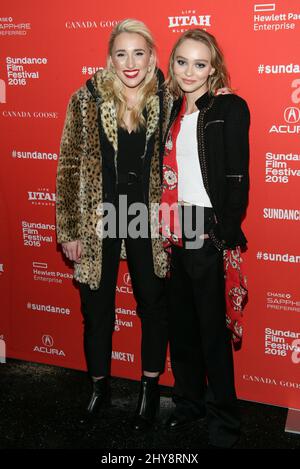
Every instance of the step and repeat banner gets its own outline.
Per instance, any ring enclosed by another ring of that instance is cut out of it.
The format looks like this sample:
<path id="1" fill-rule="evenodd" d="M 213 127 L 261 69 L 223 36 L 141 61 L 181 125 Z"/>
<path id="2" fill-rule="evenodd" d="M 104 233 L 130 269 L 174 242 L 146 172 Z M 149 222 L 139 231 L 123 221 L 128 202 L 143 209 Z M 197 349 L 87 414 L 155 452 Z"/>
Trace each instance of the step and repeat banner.
<path id="1" fill-rule="evenodd" d="M 15 358 L 77 369 L 86 370 L 83 348 L 83 324 L 78 290 L 72 276 L 72 265 L 63 258 L 55 233 L 55 183 L 60 141 L 67 103 L 71 94 L 99 69 L 105 66 L 108 39 L 114 25 L 128 16 L 143 20 L 152 31 L 157 43 L 160 66 L 165 73 L 171 47 L 181 33 L 190 28 L 201 27 L 215 35 L 223 48 L 234 90 L 248 101 L 251 112 L 251 186 L 249 207 L 243 225 L 250 245 L 244 256 L 244 267 L 248 278 L 249 298 L 244 317 L 244 336 L 242 348 L 235 352 L 235 367 L 238 398 L 300 409 L 300 250 L 299 246 L 300 152 L 299 140 L 300 130 L 300 6 L 298 0 L 279 0 L 273 3 L 261 4 L 251 0 L 221 2 L 217 0 L 173 0 L 144 2 L 59 0 L 45 1 L 31 0 L 10 2 L 5 0 L 1 3 L 0 24 L 0 123 L 1 127 L 0 232 L 0 345 L 0 355 Z M 136 379 L 140 378 L 140 324 L 136 311 L 127 264 L 123 261 L 120 267 L 117 291 L 116 318 L 112 358 L 114 375 Z M 168 359 L 162 384 L 173 383 Z"/>

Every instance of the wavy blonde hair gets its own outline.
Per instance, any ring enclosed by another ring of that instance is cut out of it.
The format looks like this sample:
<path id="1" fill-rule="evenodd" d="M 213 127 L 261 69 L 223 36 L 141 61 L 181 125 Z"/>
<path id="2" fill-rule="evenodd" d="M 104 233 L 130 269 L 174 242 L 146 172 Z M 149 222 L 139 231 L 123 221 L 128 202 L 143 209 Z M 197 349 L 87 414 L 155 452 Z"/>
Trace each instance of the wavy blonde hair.
<path id="1" fill-rule="evenodd" d="M 173 47 L 169 60 L 168 75 L 166 82 L 172 94 L 178 98 L 184 94 L 178 84 L 173 71 L 176 52 L 177 49 L 185 40 L 190 39 L 201 42 L 207 46 L 211 54 L 211 65 L 215 70 L 213 74 L 208 77 L 208 92 L 213 96 L 219 88 L 226 87 L 230 89 L 230 77 L 226 67 L 223 54 L 214 36 L 206 31 L 198 28 L 186 31 L 182 34 Z"/>
<path id="2" fill-rule="evenodd" d="M 126 99 L 124 93 L 124 85 L 114 72 L 111 56 L 115 40 L 122 32 L 140 34 L 145 40 L 148 47 L 154 59 L 154 62 L 138 90 L 137 103 L 135 107 L 133 108 L 131 116 L 131 122 L 133 130 L 137 130 L 146 125 L 146 122 L 143 113 L 148 98 L 156 93 L 157 89 L 157 80 L 155 71 L 157 62 L 155 46 L 152 34 L 144 23 L 135 19 L 125 19 L 114 27 L 111 33 L 109 41 L 107 63 L 107 68 L 111 73 L 111 77 L 105 85 L 106 92 L 113 97 L 117 112 L 117 121 L 119 126 L 126 127 L 123 120 L 123 117 L 126 110 Z"/>

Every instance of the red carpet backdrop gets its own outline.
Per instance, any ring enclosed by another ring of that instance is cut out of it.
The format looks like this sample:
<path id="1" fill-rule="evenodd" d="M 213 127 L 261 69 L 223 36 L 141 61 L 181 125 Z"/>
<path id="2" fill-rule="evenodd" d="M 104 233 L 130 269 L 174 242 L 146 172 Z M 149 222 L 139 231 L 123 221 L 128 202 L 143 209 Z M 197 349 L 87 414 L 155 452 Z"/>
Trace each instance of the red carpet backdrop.
<path id="1" fill-rule="evenodd" d="M 243 347 L 235 355 L 238 398 L 300 409 L 300 253 L 299 246 L 300 106 L 300 64 L 299 60 L 300 26 L 300 6 L 298 0 L 280 0 L 262 5 L 252 0 L 235 1 L 201 0 L 104 1 L 56 0 L 39 2 L 35 0 L 9 2 L 4 0 L 1 5 L 0 30 L 0 122 L 1 126 L 0 243 L 0 277 L 1 293 L 0 342 L 9 357 L 85 370 L 82 340 L 82 320 L 78 293 L 72 278 L 72 265 L 65 261 L 56 242 L 55 229 L 55 182 L 60 140 L 67 103 L 71 94 L 87 80 L 96 70 L 105 66 L 108 39 L 113 26 L 126 17 L 141 19 L 150 27 L 157 41 L 160 67 L 166 72 L 168 56 L 174 42 L 184 30 L 194 27 L 203 27 L 216 36 L 223 48 L 232 79 L 233 89 L 248 101 L 251 112 L 251 183 L 250 202 L 243 226 L 250 245 L 244 256 L 244 266 L 248 277 L 249 301 L 245 311 Z M 113 354 L 113 375 L 135 379 L 140 377 L 140 324 L 136 314 L 127 265 L 122 262 L 119 275 Z M 161 383 L 172 384 L 169 361 Z"/>

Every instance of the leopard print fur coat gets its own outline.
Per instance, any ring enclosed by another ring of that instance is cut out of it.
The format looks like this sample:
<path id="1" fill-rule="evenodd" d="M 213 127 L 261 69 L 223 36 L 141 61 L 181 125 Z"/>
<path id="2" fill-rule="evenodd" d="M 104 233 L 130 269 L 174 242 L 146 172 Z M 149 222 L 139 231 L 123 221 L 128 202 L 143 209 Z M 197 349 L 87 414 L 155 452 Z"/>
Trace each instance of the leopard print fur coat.
<path id="1" fill-rule="evenodd" d="M 103 199 L 102 160 L 101 143 L 99 137 L 97 115 L 97 104 L 85 84 L 71 96 L 67 109 L 61 141 L 56 183 L 56 222 L 57 242 L 61 243 L 73 240 L 81 240 L 83 248 L 81 263 L 74 263 L 74 279 L 79 282 L 88 284 L 92 290 L 96 290 L 100 285 L 102 266 L 102 239 L 98 233 L 97 227 L 102 215 L 101 206 Z M 146 142 L 153 136 L 154 140 L 154 150 L 151 156 L 151 163 L 149 187 L 149 203 L 160 203 L 161 193 L 160 164 L 161 152 L 161 138 L 160 125 L 166 128 L 172 105 L 171 99 L 163 99 L 163 109 L 160 109 L 160 102 L 158 94 L 150 97 L 146 104 L 147 113 Z M 101 69 L 92 77 L 92 82 L 100 97 L 99 105 L 101 124 L 108 139 L 117 155 L 118 138 L 116 112 L 113 101 L 106 93 L 104 87 L 105 80 L 111 79 L 110 72 Z M 155 273 L 160 277 L 164 277 L 168 269 L 168 260 L 159 237 L 151 237 Z M 126 258 L 125 246 L 123 242 L 121 253 L 121 258 Z"/>

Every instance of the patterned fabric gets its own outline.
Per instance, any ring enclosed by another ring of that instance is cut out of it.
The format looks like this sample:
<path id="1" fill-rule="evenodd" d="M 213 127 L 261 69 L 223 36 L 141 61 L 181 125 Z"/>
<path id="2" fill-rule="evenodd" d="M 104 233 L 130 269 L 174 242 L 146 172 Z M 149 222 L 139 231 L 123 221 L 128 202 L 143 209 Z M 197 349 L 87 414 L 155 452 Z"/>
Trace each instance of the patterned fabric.
<path id="1" fill-rule="evenodd" d="M 172 244 L 182 247 L 182 236 L 179 218 L 178 203 L 178 170 L 176 156 L 176 142 L 181 126 L 181 117 L 186 103 L 186 99 L 184 97 L 180 111 L 176 119 L 170 129 L 166 140 L 164 157 L 162 170 L 163 174 L 162 183 L 162 197 L 160 209 L 160 230 L 162 237 L 163 245 L 166 251 L 170 253 L 170 249 Z"/>
<path id="2" fill-rule="evenodd" d="M 226 320 L 227 326 L 232 333 L 232 340 L 236 343 L 241 340 L 243 331 L 242 318 L 242 313 L 248 298 L 247 280 L 242 270 L 242 260 L 240 247 L 239 246 L 234 249 L 225 249 L 223 252 L 224 266 L 225 286 L 226 308 Z"/>

